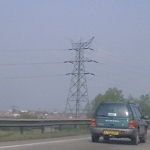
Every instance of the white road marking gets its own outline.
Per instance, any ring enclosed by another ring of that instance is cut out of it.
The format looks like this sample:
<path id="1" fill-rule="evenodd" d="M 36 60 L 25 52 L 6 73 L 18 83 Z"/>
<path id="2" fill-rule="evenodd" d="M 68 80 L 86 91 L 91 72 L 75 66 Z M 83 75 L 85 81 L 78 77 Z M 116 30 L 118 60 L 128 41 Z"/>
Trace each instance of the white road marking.
<path id="1" fill-rule="evenodd" d="M 86 139 L 90 139 L 90 137 L 88 137 L 84 138 L 70 139 L 63 140 L 53 141 L 46 142 L 36 143 L 24 144 L 20 145 L 22 144 L 18 145 L 13 145 L 0 147 L 0 149 L 11 148 L 20 147 L 31 146 L 40 145 L 47 144 L 58 143 L 72 141 L 76 141 Z M 146 132 L 150 132 L 150 130 L 149 130 Z"/>
<path id="2" fill-rule="evenodd" d="M 54 141 L 45 142 L 37 143 L 24 144 L 20 145 L 22 144 L 18 145 L 13 145 L 0 147 L 0 149 L 11 148 L 19 147 L 30 146 L 41 145 L 45 144 L 58 143 L 72 141 L 76 141 L 85 139 L 89 139 L 91 137 L 87 137 L 85 138 L 71 139 L 62 140 Z"/>

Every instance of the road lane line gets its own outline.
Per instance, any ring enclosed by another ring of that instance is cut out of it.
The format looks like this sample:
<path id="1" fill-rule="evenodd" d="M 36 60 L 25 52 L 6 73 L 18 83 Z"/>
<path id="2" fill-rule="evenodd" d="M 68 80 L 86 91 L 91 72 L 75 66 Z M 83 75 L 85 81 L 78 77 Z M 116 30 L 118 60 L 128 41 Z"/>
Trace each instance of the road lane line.
<path id="1" fill-rule="evenodd" d="M 47 144 L 58 143 L 72 141 L 84 140 L 85 139 L 90 139 L 90 137 L 85 137 L 87 138 L 83 138 L 71 139 L 64 140 L 52 141 L 46 142 L 36 143 L 24 144 L 20 145 L 22 144 L 16 145 L 4 146 L 0 147 L 0 149 L 11 148 L 20 147 L 31 146 L 40 145 Z M 146 131 L 149 132 L 150 132 L 150 130 Z"/>
<path id="2" fill-rule="evenodd" d="M 4 146 L 0 147 L 0 149 L 11 148 L 19 147 L 30 146 L 40 145 L 47 144 L 58 143 L 71 141 L 75 141 L 87 139 L 90 139 L 90 137 L 85 137 L 87 138 L 83 138 L 71 139 L 64 140 L 52 141 L 46 142 L 36 143 L 24 144 L 20 145 L 22 144 L 16 145 Z"/>

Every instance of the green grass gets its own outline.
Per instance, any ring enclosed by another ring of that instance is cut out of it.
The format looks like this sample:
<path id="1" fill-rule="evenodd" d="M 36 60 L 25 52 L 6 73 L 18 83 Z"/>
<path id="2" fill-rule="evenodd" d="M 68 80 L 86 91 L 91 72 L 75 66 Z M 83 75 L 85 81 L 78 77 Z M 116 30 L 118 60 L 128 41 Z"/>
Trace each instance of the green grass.
<path id="1" fill-rule="evenodd" d="M 20 132 L 16 130 L 17 131 L 0 131 L 0 142 L 5 141 L 13 141 L 24 140 L 35 139 L 52 138 L 60 137 L 69 136 L 80 135 L 84 134 L 88 134 L 90 133 L 89 130 L 85 129 L 72 129 L 60 131 L 47 131 L 46 129 L 44 133 L 41 133 L 41 131 L 36 129 L 34 129 L 30 131 L 24 131 L 23 134 L 20 134 Z"/>

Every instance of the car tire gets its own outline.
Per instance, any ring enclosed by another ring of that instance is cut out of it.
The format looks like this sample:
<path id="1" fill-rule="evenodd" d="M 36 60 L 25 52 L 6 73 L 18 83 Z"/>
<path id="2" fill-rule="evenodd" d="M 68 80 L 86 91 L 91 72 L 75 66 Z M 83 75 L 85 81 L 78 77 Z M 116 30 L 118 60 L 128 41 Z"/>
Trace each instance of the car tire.
<path id="1" fill-rule="evenodd" d="M 92 142 L 99 142 L 99 136 L 97 135 L 92 135 Z"/>
<path id="2" fill-rule="evenodd" d="M 140 139 L 141 144 L 142 143 L 146 143 L 147 135 L 147 130 L 145 128 L 145 133 Z"/>
<path id="3" fill-rule="evenodd" d="M 146 136 L 146 134 L 141 138 L 140 139 L 141 144 L 142 143 L 146 143 L 147 134 Z"/>
<path id="4" fill-rule="evenodd" d="M 139 135 L 137 130 L 136 136 L 131 138 L 131 143 L 134 145 L 138 145 L 139 141 Z"/>
<path id="5" fill-rule="evenodd" d="M 105 142 L 109 142 L 109 138 L 110 140 L 109 136 L 104 136 L 103 138 Z"/>

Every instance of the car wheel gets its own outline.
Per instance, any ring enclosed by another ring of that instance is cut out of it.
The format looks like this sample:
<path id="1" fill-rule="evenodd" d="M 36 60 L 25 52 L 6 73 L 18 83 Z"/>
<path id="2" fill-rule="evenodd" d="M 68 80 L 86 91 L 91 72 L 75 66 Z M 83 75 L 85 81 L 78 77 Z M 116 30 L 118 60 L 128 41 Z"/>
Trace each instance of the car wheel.
<path id="1" fill-rule="evenodd" d="M 109 142 L 109 138 L 110 140 L 109 136 L 104 136 L 103 138 L 105 142 Z"/>
<path id="2" fill-rule="evenodd" d="M 147 130 L 146 130 L 144 135 L 140 138 L 140 142 L 142 143 L 146 143 L 147 135 Z"/>
<path id="3" fill-rule="evenodd" d="M 92 135 L 92 142 L 99 142 L 99 136 L 97 135 Z"/>
<path id="4" fill-rule="evenodd" d="M 138 145 L 139 141 L 139 135 L 137 131 L 136 136 L 136 137 L 131 138 L 131 143 L 134 145 Z"/>

